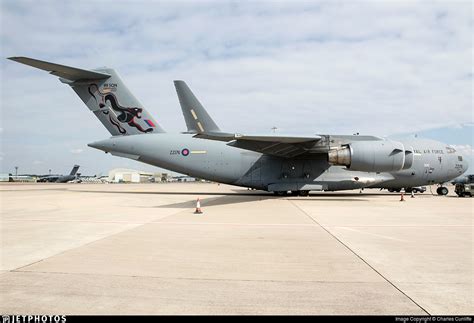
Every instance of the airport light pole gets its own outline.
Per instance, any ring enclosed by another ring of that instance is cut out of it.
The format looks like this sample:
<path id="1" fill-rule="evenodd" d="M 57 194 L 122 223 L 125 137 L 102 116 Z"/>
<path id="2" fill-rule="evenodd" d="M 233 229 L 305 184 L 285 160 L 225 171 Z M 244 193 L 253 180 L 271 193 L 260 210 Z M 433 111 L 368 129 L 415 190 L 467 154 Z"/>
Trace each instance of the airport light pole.
<path id="1" fill-rule="evenodd" d="M 15 166 L 15 177 L 19 176 L 18 175 L 18 166 Z"/>

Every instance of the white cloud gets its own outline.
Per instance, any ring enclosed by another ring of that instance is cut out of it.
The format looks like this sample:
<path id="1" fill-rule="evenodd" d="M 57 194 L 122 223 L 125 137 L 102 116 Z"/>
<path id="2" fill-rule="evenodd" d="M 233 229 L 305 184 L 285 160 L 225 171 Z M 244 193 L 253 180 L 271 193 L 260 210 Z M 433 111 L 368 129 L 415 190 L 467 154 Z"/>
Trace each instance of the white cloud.
<path id="1" fill-rule="evenodd" d="M 69 151 L 73 154 L 79 154 L 83 152 L 83 149 L 72 149 Z"/>
<path id="2" fill-rule="evenodd" d="M 320 133 L 353 133 L 387 135 L 473 122 L 472 93 L 472 10 L 470 2 L 320 2 L 244 2 L 167 3 L 147 2 L 137 6 L 135 2 L 106 3 L 52 1 L 36 5 L 29 1 L 5 1 L 0 3 L 2 52 L 6 56 L 30 56 L 63 64 L 89 68 L 106 65 L 115 67 L 133 92 L 167 131 L 184 131 L 184 124 L 172 83 L 173 79 L 185 79 L 223 130 L 245 132 L 268 132 L 275 124 L 281 132 Z M 63 152 L 107 136 L 107 132 L 69 88 L 43 72 L 5 60 L 1 61 L 2 121 L 4 148 L 10 153 L 6 167 L 11 168 L 15 160 L 31 160 L 32 156 L 49 152 L 44 161 L 60 169 L 76 162 L 78 156 L 68 157 Z M 94 161 L 93 169 L 105 171 L 110 167 L 110 157 L 87 149 L 80 155 Z"/>

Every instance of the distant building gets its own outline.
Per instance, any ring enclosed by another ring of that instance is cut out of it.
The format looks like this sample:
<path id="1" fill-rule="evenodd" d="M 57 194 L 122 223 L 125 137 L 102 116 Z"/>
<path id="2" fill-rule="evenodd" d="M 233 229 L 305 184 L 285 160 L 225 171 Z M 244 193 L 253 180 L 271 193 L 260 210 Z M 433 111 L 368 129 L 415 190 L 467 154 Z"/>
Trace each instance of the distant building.
<path id="1" fill-rule="evenodd" d="M 9 181 L 18 182 L 36 182 L 37 180 L 37 178 L 32 176 L 26 175 L 17 175 L 19 176 L 11 175 L 13 176 L 9 176 Z"/>
<path id="2" fill-rule="evenodd" d="M 108 181 L 115 183 L 139 183 L 158 182 L 167 181 L 168 175 L 165 173 L 155 173 L 129 169 L 117 168 L 109 171 Z"/>

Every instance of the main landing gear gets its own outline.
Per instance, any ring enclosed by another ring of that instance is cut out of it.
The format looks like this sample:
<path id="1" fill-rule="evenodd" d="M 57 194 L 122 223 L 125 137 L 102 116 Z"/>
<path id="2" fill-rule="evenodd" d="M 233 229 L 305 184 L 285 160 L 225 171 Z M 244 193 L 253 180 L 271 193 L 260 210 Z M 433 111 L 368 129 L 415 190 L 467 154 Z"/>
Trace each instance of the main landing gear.
<path id="1" fill-rule="evenodd" d="M 309 196 L 309 190 L 300 190 L 298 191 L 291 191 L 291 196 Z M 279 196 L 285 196 L 289 195 L 288 192 L 289 191 L 273 191 L 274 195 Z"/>
<path id="2" fill-rule="evenodd" d="M 446 187 L 442 186 L 441 186 L 439 187 L 438 187 L 436 191 L 438 195 L 447 195 L 449 191 L 448 190 Z"/>

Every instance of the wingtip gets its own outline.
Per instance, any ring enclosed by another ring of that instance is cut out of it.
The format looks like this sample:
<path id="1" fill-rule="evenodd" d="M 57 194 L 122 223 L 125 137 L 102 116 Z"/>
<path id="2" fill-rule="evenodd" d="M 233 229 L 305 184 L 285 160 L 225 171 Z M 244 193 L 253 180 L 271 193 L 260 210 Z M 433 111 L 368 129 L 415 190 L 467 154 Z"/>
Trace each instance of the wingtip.
<path id="1" fill-rule="evenodd" d="M 11 57 L 7 57 L 7 59 L 17 62 L 20 62 L 21 63 L 26 60 L 30 59 L 30 58 L 22 56 L 13 56 Z"/>

